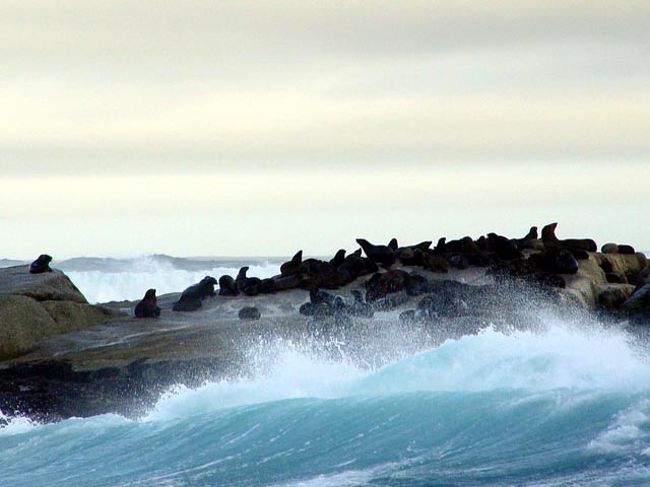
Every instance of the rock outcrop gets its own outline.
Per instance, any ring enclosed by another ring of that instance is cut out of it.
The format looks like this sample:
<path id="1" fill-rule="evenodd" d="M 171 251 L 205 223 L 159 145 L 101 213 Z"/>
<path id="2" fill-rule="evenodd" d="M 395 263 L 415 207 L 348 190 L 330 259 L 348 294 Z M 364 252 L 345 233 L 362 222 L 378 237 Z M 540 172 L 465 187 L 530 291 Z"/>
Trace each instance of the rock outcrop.
<path id="1" fill-rule="evenodd" d="M 10 359 L 26 353 L 33 349 L 40 340 L 55 335 L 79 330 L 102 323 L 116 316 L 116 312 L 103 307 L 90 305 L 82 294 L 64 273 L 56 271 L 40 274 L 30 274 L 26 265 L 0 269 L 0 360 Z"/>

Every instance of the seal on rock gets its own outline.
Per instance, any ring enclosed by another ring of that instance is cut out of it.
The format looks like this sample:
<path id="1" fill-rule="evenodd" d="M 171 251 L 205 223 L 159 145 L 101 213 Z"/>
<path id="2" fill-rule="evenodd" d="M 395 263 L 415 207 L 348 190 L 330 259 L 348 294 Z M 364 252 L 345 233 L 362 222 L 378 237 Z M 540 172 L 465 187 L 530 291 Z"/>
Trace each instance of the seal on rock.
<path id="1" fill-rule="evenodd" d="M 157 306 L 156 289 L 148 289 L 143 298 L 135 307 L 134 313 L 136 318 L 158 318 L 160 315 L 161 309 Z"/>
<path id="2" fill-rule="evenodd" d="M 246 273 L 249 269 L 248 265 L 241 268 L 235 281 L 238 287 L 241 292 L 248 296 L 254 296 L 260 293 L 261 289 L 261 279 L 254 277 L 247 277 Z"/>
<path id="3" fill-rule="evenodd" d="M 538 236 L 538 226 L 532 226 L 529 231 L 524 237 L 517 239 L 512 239 L 513 243 L 516 245 L 519 250 L 529 249 L 542 250 L 542 246 Z"/>
<path id="4" fill-rule="evenodd" d="M 556 237 L 555 232 L 558 223 L 551 223 L 542 228 L 542 238 L 545 248 L 557 248 L 562 247 L 571 251 L 596 252 L 598 248 L 596 242 L 591 239 L 567 239 L 561 240 Z"/>
<path id="5" fill-rule="evenodd" d="M 343 264 L 344 260 L 345 262 L 346 250 L 344 249 L 339 249 L 336 253 L 334 257 L 329 261 L 330 264 L 336 268 Z"/>
<path id="6" fill-rule="evenodd" d="M 234 279 L 229 275 L 222 275 L 219 279 L 219 296 L 238 296 L 240 293 L 239 289 Z"/>
<path id="7" fill-rule="evenodd" d="M 213 277 L 209 276 L 205 276 L 200 282 L 189 287 L 183 291 L 178 301 L 173 306 L 173 311 L 194 311 L 200 308 L 204 299 L 216 295 L 214 287 L 219 282 Z"/>
<path id="8" fill-rule="evenodd" d="M 539 269 L 545 272 L 553 274 L 577 274 L 579 267 L 579 265 L 576 259 L 569 250 L 562 248 L 551 248 L 541 253 L 532 255 L 528 259 L 540 268 Z"/>
<path id="9" fill-rule="evenodd" d="M 38 274 L 48 272 L 52 272 L 52 270 L 49 266 L 49 264 L 52 260 L 52 257 L 46 254 L 41 254 L 35 261 L 31 263 L 29 269 L 29 273 L 34 274 Z"/>
<path id="10" fill-rule="evenodd" d="M 518 246 L 509 239 L 495 233 L 489 233 L 487 237 L 489 245 L 494 249 L 494 252 L 499 259 L 509 261 L 523 258 L 523 254 L 519 251 Z"/>
<path id="11" fill-rule="evenodd" d="M 298 272 L 302 262 L 303 251 L 299 250 L 292 258 L 290 261 L 283 263 L 280 267 L 280 271 L 282 275 L 290 275 L 295 274 Z"/>
<path id="12" fill-rule="evenodd" d="M 386 267 L 392 266 L 395 262 L 396 258 L 395 253 L 391 247 L 383 245 L 374 245 L 364 239 L 359 238 L 355 240 L 361 247 L 369 259 L 377 263 Z"/>

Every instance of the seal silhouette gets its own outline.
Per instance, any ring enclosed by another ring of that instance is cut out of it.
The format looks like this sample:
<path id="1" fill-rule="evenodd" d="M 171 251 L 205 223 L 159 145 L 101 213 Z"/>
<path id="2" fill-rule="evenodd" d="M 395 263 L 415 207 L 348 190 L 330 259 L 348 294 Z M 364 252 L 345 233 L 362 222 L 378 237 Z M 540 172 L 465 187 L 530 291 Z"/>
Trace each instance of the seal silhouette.
<path id="1" fill-rule="evenodd" d="M 391 247 L 384 245 L 375 245 L 364 239 L 359 238 L 355 240 L 361 247 L 370 260 L 386 267 L 392 266 L 395 262 L 396 258 L 395 253 Z M 393 245 L 397 245 L 396 239 Z"/>
<path id="2" fill-rule="evenodd" d="M 160 315 L 161 309 L 157 306 L 156 289 L 148 289 L 143 298 L 135 307 L 134 313 L 136 318 L 158 318 Z"/>
<path id="3" fill-rule="evenodd" d="M 52 257 L 46 254 L 41 254 L 35 261 L 30 264 L 29 271 L 32 274 L 38 274 L 48 272 L 52 272 L 52 270 L 49 266 L 49 264 L 52 260 Z"/>
<path id="4" fill-rule="evenodd" d="M 173 306 L 173 311 L 194 311 L 200 308 L 204 299 L 208 297 L 215 296 L 214 286 L 217 284 L 217 280 L 213 277 L 209 276 L 205 276 L 200 282 L 189 287 L 183 291 L 178 301 Z"/>

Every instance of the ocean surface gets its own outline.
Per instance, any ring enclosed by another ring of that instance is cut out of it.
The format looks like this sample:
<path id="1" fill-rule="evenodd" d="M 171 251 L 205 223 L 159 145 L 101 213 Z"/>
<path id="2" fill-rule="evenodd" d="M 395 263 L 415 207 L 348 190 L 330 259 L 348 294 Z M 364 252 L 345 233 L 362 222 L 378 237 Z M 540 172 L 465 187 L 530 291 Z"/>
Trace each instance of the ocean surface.
<path id="1" fill-rule="evenodd" d="M 377 486 L 498 485 L 564 486 L 583 485 L 650 485 L 650 357 L 646 347 L 624 331 L 599 325 L 593 317 L 567 322 L 549 316 L 545 330 L 503 333 L 489 328 L 480 334 L 447 341 L 438 347 L 413 354 L 390 350 L 391 362 L 375 369 L 361 366 L 344 357 L 326 358 L 308 344 L 281 342 L 252 344 L 248 354 L 253 364 L 258 363 L 256 376 L 245 379 L 207 382 L 194 391 L 181 386 L 172 389 L 141 419 L 129 419 L 115 415 L 70 419 L 52 424 L 36 424 L 24 418 L 10 419 L 0 431 L 0 487 L 23 486 Z M 114 299 L 122 299 L 139 290 L 105 271 L 85 269 L 87 284 L 75 281 L 85 293 L 92 292 L 92 279 Z M 149 272 L 148 278 L 182 288 L 189 284 Z M 202 277 L 207 269 L 184 270 L 189 281 Z M 256 270 L 274 273 L 273 264 L 262 262 Z"/>

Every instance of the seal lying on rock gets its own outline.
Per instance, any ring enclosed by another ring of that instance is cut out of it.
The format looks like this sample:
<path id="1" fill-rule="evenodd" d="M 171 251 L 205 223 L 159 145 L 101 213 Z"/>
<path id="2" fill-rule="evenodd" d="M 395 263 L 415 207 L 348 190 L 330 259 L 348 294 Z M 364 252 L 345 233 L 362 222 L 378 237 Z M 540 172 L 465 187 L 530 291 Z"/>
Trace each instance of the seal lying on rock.
<path id="1" fill-rule="evenodd" d="M 361 256 L 361 249 L 358 250 L 347 256 L 345 258 L 342 264 L 337 268 L 337 272 L 340 277 L 342 285 L 348 284 L 361 276 L 371 274 L 378 271 L 378 267 L 376 263 L 369 259 Z"/>
<path id="2" fill-rule="evenodd" d="M 561 240 L 556 237 L 555 232 L 558 223 L 551 223 L 542 228 L 542 240 L 546 248 L 565 248 L 571 251 L 596 252 L 598 247 L 595 241 L 591 239 L 567 239 Z"/>
<path id="3" fill-rule="evenodd" d="M 52 260 L 52 257 L 46 254 L 41 254 L 35 261 L 30 264 L 29 271 L 32 274 L 38 274 L 48 272 L 52 272 L 52 270 L 49 266 L 49 264 Z"/>
<path id="4" fill-rule="evenodd" d="M 215 296 L 214 286 L 217 284 L 217 280 L 210 276 L 206 276 L 198 283 L 191 286 L 184 290 L 179 299 L 173 306 L 173 311 L 194 311 L 200 308 L 204 299 L 208 297 Z"/>
<path id="5" fill-rule="evenodd" d="M 538 254 L 531 255 L 529 259 L 532 263 L 538 266 L 541 271 L 553 274 L 576 274 L 578 271 L 579 265 L 576 259 L 569 250 L 561 248 L 551 248 Z"/>
<path id="6" fill-rule="evenodd" d="M 282 275 L 289 275 L 296 274 L 299 270 L 300 266 L 302 263 L 303 250 L 299 250 L 292 258 L 290 261 L 283 263 L 280 267 L 280 271 Z"/>
<path id="7" fill-rule="evenodd" d="M 329 261 L 330 264 L 336 268 L 343 264 L 344 260 L 345 262 L 346 250 L 344 249 L 339 249 L 336 253 L 334 257 Z"/>
<path id="8" fill-rule="evenodd" d="M 519 250 L 530 248 L 535 249 L 540 249 L 538 236 L 538 226 L 532 226 L 527 234 L 523 238 L 510 240 L 516 245 Z"/>
<path id="9" fill-rule="evenodd" d="M 492 233 L 487 234 L 488 243 L 498 259 L 509 261 L 523 258 L 523 254 L 519 250 L 516 244 L 506 237 Z"/>
<path id="10" fill-rule="evenodd" d="M 356 241 L 361 247 L 369 259 L 378 264 L 388 267 L 392 266 L 395 262 L 396 258 L 394 251 L 391 247 L 384 245 L 374 245 L 364 239 L 356 239 Z"/>
<path id="11" fill-rule="evenodd" d="M 409 278 L 409 274 L 402 270 L 392 270 L 387 272 L 374 274 L 365 284 L 366 290 L 366 299 L 369 303 L 385 297 L 388 294 L 394 293 L 405 290 Z"/>
<path id="12" fill-rule="evenodd" d="M 235 281 L 238 287 L 241 292 L 248 296 L 254 296 L 260 293 L 261 289 L 261 279 L 254 277 L 247 277 L 248 265 L 241 268 Z"/>
<path id="13" fill-rule="evenodd" d="M 229 275 L 222 275 L 219 279 L 219 296 L 238 296 L 240 293 L 239 289 L 234 279 Z"/>
<path id="14" fill-rule="evenodd" d="M 158 318 L 160 315 L 161 309 L 157 306 L 156 289 L 148 289 L 143 298 L 135 307 L 134 313 L 136 318 Z"/>

